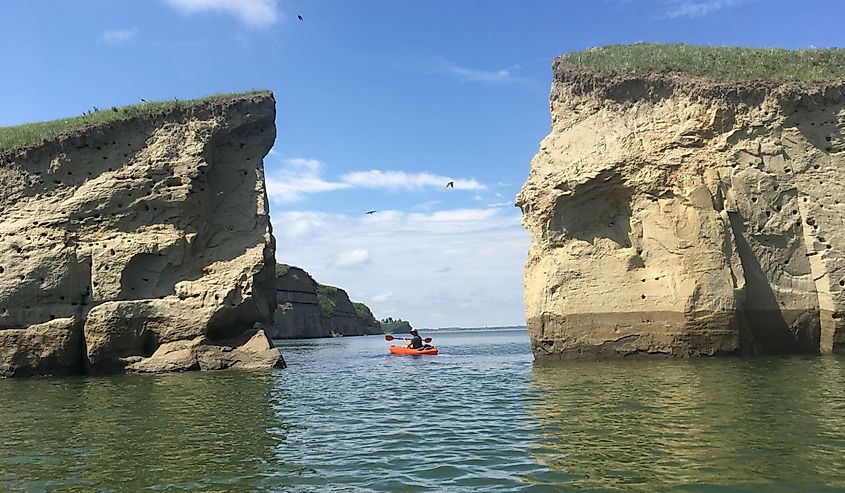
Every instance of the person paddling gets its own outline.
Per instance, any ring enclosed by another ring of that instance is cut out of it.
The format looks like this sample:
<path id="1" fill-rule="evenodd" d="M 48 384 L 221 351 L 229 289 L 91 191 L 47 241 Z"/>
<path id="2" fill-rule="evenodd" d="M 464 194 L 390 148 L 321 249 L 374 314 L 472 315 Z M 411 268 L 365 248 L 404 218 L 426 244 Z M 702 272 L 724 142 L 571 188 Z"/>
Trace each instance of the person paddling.
<path id="1" fill-rule="evenodd" d="M 410 333 L 413 337 L 406 345 L 407 348 L 414 349 L 423 349 L 423 341 L 417 330 L 415 328 L 411 328 Z"/>

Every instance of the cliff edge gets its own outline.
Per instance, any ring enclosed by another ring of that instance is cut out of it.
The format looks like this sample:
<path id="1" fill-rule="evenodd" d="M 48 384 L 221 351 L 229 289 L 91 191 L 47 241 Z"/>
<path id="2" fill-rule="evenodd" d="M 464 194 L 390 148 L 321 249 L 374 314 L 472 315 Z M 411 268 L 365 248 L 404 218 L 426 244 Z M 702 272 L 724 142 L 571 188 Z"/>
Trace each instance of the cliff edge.
<path id="1" fill-rule="evenodd" d="M 534 353 L 539 358 L 720 355 L 731 354 L 845 352 L 845 113 L 845 68 L 835 52 L 828 80 L 806 77 L 729 81 L 722 77 L 662 70 L 598 69 L 579 60 L 590 52 L 556 58 L 550 101 L 553 128 L 532 160 L 530 174 L 516 200 L 532 239 L 525 269 L 525 297 L 528 326 Z M 712 57 L 724 52 L 749 58 L 757 55 L 720 49 L 681 47 L 691 57 Z M 813 68 L 812 52 L 805 64 Z"/>
<path id="2" fill-rule="evenodd" d="M 276 299 L 277 307 L 273 323 L 268 329 L 269 336 L 275 339 L 306 338 L 322 338 L 336 336 L 354 336 L 380 334 L 384 333 L 383 326 L 373 315 L 369 308 L 362 303 L 352 302 L 345 290 L 332 286 L 323 285 L 315 281 L 308 272 L 298 267 L 279 263 L 277 267 Z"/>
<path id="3" fill-rule="evenodd" d="M 196 101 L 111 110 L 109 121 L 91 117 L 92 123 L 26 145 L 0 151 L 0 271 L 0 376 L 123 371 L 161 371 L 284 366 L 283 359 L 259 326 L 272 319 L 274 308 L 274 242 L 269 219 L 262 160 L 275 140 L 275 103 L 271 93 L 254 93 Z"/>

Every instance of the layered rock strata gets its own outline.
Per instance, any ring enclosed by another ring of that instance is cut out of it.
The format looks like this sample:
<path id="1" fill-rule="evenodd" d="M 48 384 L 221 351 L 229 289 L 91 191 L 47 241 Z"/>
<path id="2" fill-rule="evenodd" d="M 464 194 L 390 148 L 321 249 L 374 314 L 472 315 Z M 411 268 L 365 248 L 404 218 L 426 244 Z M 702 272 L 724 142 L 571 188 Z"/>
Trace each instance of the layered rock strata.
<path id="1" fill-rule="evenodd" d="M 259 326 L 271 319 L 275 308 L 274 242 L 270 226 L 262 160 L 275 141 L 275 103 L 271 93 L 260 93 L 216 99 L 91 126 L 0 155 L 0 254 L 0 376 L 123 371 L 159 371 L 283 366 L 283 359 Z"/>
<path id="2" fill-rule="evenodd" d="M 383 328 L 364 304 L 351 302 L 346 291 L 339 288 L 319 284 L 303 269 L 293 266 L 285 266 L 280 269 L 276 287 L 277 308 L 272 326 L 268 330 L 272 338 L 284 339 L 295 338 L 319 338 L 337 336 L 351 336 L 381 334 Z"/>
<path id="3" fill-rule="evenodd" d="M 806 84 L 762 82 L 729 85 L 673 74 L 642 74 L 595 72 L 573 65 L 565 57 L 555 60 L 551 99 L 552 129 L 531 164 L 530 175 L 517 199 L 532 240 L 525 272 L 525 299 L 529 331 L 535 356 L 555 358 L 845 352 L 845 135 L 845 82 Z"/>

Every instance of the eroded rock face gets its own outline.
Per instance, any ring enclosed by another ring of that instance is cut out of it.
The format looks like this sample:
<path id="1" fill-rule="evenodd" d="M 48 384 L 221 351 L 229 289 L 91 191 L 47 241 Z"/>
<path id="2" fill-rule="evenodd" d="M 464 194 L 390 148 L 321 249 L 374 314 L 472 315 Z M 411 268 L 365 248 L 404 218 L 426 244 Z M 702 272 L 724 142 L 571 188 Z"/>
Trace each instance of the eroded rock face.
<path id="1" fill-rule="evenodd" d="M 324 317 L 318 301 L 317 290 L 317 284 L 307 272 L 297 267 L 291 266 L 283 275 L 279 276 L 276 289 L 277 307 L 274 317 L 274 322 L 269 331 L 272 338 L 280 339 L 293 338 L 318 338 L 331 337 L 331 327 Z"/>
<path id="2" fill-rule="evenodd" d="M 654 355 L 675 356 L 767 353 L 845 352 L 845 260 L 845 83 L 825 85 L 755 84 L 739 87 L 666 75 L 597 74 L 577 68 L 558 58 L 551 95 L 552 129 L 532 162 L 530 175 L 517 199 L 532 240 L 525 275 L 525 298 L 529 331 L 536 357 L 563 358 Z"/>
<path id="3" fill-rule="evenodd" d="M 257 326 L 272 319 L 274 308 L 274 242 L 269 219 L 262 160 L 275 140 L 275 104 L 271 93 L 259 94 L 201 103 L 146 117 L 135 117 L 83 130 L 0 156 L 0 273 L 0 376 L 111 371 L 155 371 L 284 365 L 281 355 Z"/>
<path id="4" fill-rule="evenodd" d="M 313 279 L 309 273 L 298 267 L 288 265 L 277 279 L 276 290 L 277 307 L 273 324 L 268 329 L 269 336 L 275 339 L 308 338 L 322 338 L 335 336 L 352 336 L 382 334 L 382 327 L 366 306 L 358 304 L 362 311 L 358 311 L 345 290 L 331 286 L 322 286 Z"/>

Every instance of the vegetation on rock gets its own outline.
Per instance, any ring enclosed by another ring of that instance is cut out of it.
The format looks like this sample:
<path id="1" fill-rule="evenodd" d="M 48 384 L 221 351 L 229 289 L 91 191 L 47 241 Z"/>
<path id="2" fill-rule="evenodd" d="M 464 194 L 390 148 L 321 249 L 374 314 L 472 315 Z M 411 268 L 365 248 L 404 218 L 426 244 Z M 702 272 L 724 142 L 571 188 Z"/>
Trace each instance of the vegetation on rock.
<path id="1" fill-rule="evenodd" d="M 181 101 L 176 99 L 163 101 L 153 101 L 126 106 L 106 108 L 94 108 L 82 115 L 49 121 L 29 123 L 15 126 L 0 127 L 0 150 L 22 147 L 44 140 L 52 138 L 69 131 L 135 117 L 145 117 L 152 116 L 158 113 L 166 113 L 173 110 L 202 103 L 217 102 L 237 99 L 256 94 L 265 94 L 269 91 L 251 91 L 242 93 L 229 93 L 213 95 L 202 98 Z"/>
<path id="2" fill-rule="evenodd" d="M 276 277 L 280 277 L 284 276 L 291 267 L 290 265 L 281 263 L 277 263 L 276 266 Z"/>
<path id="3" fill-rule="evenodd" d="M 569 53 L 563 58 L 571 64 L 599 71 L 660 72 L 672 72 L 696 76 L 723 82 L 759 80 L 820 82 L 845 78 L 845 49 L 818 49 L 796 50 L 765 48 L 750 48 L 715 46 L 697 46 L 682 44 L 637 43 L 630 45 L 616 45 L 592 48 L 582 52 Z"/>
<path id="4" fill-rule="evenodd" d="M 381 328 L 384 333 L 405 332 L 409 331 L 411 327 L 410 322 L 400 319 L 394 319 L 389 317 L 380 321 Z"/>
<path id="5" fill-rule="evenodd" d="M 278 330 L 275 334 L 281 338 L 304 337 L 318 337 L 372 334 L 391 332 L 407 332 L 411 327 L 408 322 L 387 317 L 384 321 L 378 321 L 366 304 L 349 300 L 346 292 L 337 287 L 318 283 L 306 272 L 298 267 L 278 262 L 276 266 L 277 284 L 277 304 L 286 308 L 277 311 L 276 324 Z"/>
<path id="6" fill-rule="evenodd" d="M 317 284 L 317 291 L 318 303 L 321 309 L 323 316 L 327 318 L 330 318 L 334 312 L 335 308 L 335 303 L 331 300 L 330 296 L 338 291 L 337 287 L 327 285 Z"/>

